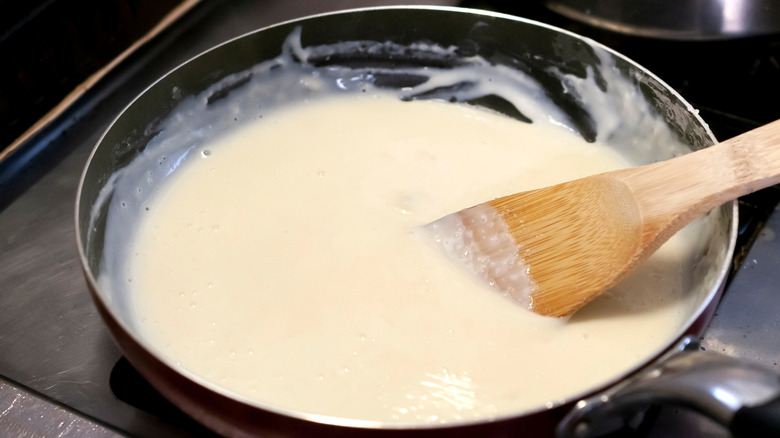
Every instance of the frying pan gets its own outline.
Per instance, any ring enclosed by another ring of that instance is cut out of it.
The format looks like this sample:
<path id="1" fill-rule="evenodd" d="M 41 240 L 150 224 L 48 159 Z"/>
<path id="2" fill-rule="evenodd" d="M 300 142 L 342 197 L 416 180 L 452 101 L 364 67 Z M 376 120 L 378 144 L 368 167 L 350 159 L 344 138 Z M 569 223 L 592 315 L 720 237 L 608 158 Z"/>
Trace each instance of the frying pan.
<path id="1" fill-rule="evenodd" d="M 76 209 L 77 236 L 82 266 L 94 301 L 111 334 L 129 361 L 158 391 L 192 417 L 220 434 L 235 436 L 360 436 L 364 435 L 541 436 L 554 434 L 582 436 L 618 427 L 631 420 L 648 405 L 662 401 L 692 406 L 739 431 L 742 424 L 770 424 L 756 421 L 778 395 L 777 377 L 759 368 L 719 362 L 721 358 L 687 351 L 691 335 L 700 335 L 714 311 L 727 274 L 736 236 L 736 203 L 730 203 L 713 210 L 702 220 L 708 232 L 703 236 L 695 269 L 690 274 L 690 298 L 685 321 L 663 346 L 604 383 L 562 401 L 490 419 L 452 424 L 402 427 L 337 418 L 325 418 L 247 401 L 181 369 L 172 361 L 156 353 L 135 326 L 126 290 L 111 287 L 112 257 L 128 242 L 107 239 L 107 230 L 118 222 L 111 203 L 117 195 L 116 177 L 164 133 L 168 114 L 198 95 L 208 104 L 215 105 L 258 73 L 255 66 L 282 56 L 292 34 L 298 36 L 298 48 L 316 48 L 306 62 L 321 69 L 336 66 L 374 73 L 364 76 L 384 88 L 402 90 L 422 81 L 408 70 L 429 67 L 448 69 L 479 57 L 492 67 L 511 69 L 533 78 L 541 88 L 540 96 L 552 102 L 571 128 L 588 141 L 598 138 L 602 129 L 561 78 L 592 79 L 607 101 L 628 105 L 644 105 L 671 134 L 694 150 L 714 144 L 715 138 L 694 110 L 674 91 L 649 72 L 615 52 L 580 36 L 521 18 L 475 10 L 435 7 L 387 7 L 354 10 L 313 16 L 268 27 L 224 43 L 183 64 L 150 86 L 119 114 L 93 150 L 80 181 Z M 532 123 L 533 119 L 495 96 L 470 97 L 469 101 Z M 660 146 L 636 152 L 640 164 L 670 158 L 670 152 Z M 751 377 L 718 389 L 727 401 L 705 397 L 713 392 L 712 380 L 723 383 L 726 377 L 742 377 L 745 369 Z M 612 137 L 614 146 L 628 152 L 634 147 L 624 125 Z M 618 75 L 637 91 L 627 97 L 609 78 Z M 663 391 L 669 388 L 686 387 L 690 391 Z M 407 97 L 430 98 L 435 92 Z M 732 424 L 735 418 L 749 418 L 747 422 Z M 738 391 L 747 387 L 760 390 Z"/>

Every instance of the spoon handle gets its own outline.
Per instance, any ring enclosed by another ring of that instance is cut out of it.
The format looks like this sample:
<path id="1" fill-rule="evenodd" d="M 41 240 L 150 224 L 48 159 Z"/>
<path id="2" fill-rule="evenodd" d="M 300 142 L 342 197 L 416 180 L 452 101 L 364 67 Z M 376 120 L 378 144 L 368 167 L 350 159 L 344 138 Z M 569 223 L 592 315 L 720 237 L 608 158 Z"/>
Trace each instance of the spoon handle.
<path id="1" fill-rule="evenodd" d="M 780 119 L 713 146 L 674 159 L 635 168 L 614 172 L 613 176 L 625 183 L 634 194 L 646 227 L 646 240 L 668 237 L 693 219 L 726 202 L 780 182 Z"/>

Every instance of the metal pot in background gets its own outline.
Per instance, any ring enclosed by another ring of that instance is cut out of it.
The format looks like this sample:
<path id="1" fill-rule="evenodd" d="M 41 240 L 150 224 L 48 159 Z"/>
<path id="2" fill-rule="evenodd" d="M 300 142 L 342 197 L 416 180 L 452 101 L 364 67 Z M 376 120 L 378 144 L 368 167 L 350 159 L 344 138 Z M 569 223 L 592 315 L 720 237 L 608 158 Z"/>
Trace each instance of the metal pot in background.
<path id="1" fill-rule="evenodd" d="M 780 32 L 780 3 L 775 0 L 588 0 L 541 0 L 549 9 L 574 20 L 600 28 L 630 35 L 677 40 L 711 40 L 758 36 Z"/>

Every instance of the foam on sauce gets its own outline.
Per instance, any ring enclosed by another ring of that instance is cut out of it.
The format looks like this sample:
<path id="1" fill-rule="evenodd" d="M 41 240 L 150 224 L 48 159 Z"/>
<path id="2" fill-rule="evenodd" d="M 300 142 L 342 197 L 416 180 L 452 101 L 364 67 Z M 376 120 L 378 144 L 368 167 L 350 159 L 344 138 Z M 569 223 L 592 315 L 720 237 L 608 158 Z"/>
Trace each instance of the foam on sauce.
<path id="1" fill-rule="evenodd" d="M 134 327 L 148 347 L 168 361 L 242 399 L 267 407 L 324 416 L 407 425 L 453 422 L 496 417 L 559 402 L 623 374 L 667 345 L 697 301 L 687 290 L 699 232 L 695 224 L 674 237 L 632 276 L 567 320 L 549 319 L 529 312 L 473 278 L 417 232 L 422 224 L 491 198 L 633 164 L 609 145 L 585 143 L 531 77 L 475 57 L 454 69 L 394 69 L 394 73 L 428 76 L 424 83 L 395 90 L 380 90 L 372 84 L 380 69 L 318 68 L 306 63 L 307 57 L 349 47 L 351 43 L 303 49 L 293 34 L 280 57 L 226 78 L 202 94 L 185 99 L 159 127 L 160 132 L 131 164 L 112 175 L 93 210 L 93 222 L 103 202 L 110 203 L 105 238 L 107 248 L 127 248 L 126 252 L 105 251 L 98 280 L 106 301 L 130 296 Z M 591 71 L 586 78 L 560 78 L 575 94 L 599 107 L 593 112 L 599 140 L 609 144 L 626 129 L 624 118 L 637 133 L 647 133 L 648 145 L 636 145 L 640 162 L 662 147 L 668 157 L 686 150 L 648 108 L 626 98 L 628 91 L 619 91 L 613 103 L 596 84 Z M 420 96 L 462 101 L 484 94 L 501 95 L 535 122 L 530 125 L 486 110 L 434 100 L 401 101 Z M 443 56 L 452 56 L 454 48 L 416 47 Z M 610 84 L 632 90 L 625 78 L 607 77 Z M 209 97 L 228 85 L 230 97 L 217 101 Z M 468 81 L 472 87 L 447 87 Z"/>

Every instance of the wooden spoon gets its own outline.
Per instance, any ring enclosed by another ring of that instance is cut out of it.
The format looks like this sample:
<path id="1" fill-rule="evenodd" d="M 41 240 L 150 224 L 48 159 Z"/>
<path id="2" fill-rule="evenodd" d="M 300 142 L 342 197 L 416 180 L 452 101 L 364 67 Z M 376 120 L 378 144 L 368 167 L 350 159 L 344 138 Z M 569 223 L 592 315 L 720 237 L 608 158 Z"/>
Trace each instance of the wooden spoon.
<path id="1" fill-rule="evenodd" d="M 697 217 L 728 201 L 780 182 L 780 120 L 710 147 L 669 160 L 648 165 L 604 173 L 544 188 L 506 196 L 451 214 L 427 226 L 454 256 L 460 259 L 482 278 L 529 306 L 532 311 L 545 316 L 561 317 L 569 315 L 617 283 L 680 229 Z"/>

